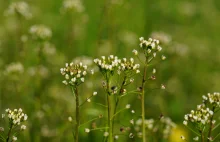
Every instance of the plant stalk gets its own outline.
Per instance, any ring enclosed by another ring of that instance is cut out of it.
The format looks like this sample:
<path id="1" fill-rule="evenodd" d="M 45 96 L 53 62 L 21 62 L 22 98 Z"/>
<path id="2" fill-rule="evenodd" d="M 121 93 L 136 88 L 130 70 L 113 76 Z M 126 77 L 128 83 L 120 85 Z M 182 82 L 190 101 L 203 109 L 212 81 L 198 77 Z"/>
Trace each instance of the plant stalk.
<path id="1" fill-rule="evenodd" d="M 142 141 L 145 142 L 146 142 L 146 137 L 145 126 L 145 122 L 144 124 L 145 120 L 145 96 L 144 98 L 145 94 L 145 88 L 144 90 L 146 79 L 146 74 L 147 66 L 146 65 L 147 61 L 147 57 L 146 60 L 144 68 L 144 72 L 142 81 L 142 85 L 141 88 L 142 86 L 141 98 L 141 102 L 142 116 Z"/>
<path id="2" fill-rule="evenodd" d="M 74 138 L 75 142 L 78 142 L 79 137 L 78 139 L 79 130 L 80 122 L 79 107 L 79 102 L 78 89 L 76 86 L 74 89 L 75 98 L 76 110 L 75 114 L 76 118 L 75 117 L 76 121 L 75 132 Z"/>

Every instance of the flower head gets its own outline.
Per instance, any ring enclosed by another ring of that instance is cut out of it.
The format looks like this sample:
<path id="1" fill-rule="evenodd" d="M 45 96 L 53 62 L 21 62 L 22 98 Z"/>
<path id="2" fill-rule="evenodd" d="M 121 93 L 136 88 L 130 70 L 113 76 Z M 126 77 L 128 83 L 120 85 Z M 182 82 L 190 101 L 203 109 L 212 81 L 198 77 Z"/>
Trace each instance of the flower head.
<path id="1" fill-rule="evenodd" d="M 44 25 L 33 25 L 32 27 L 31 25 L 29 32 L 32 36 L 34 39 L 41 40 L 46 40 L 51 38 L 52 34 L 52 32 L 50 28 Z"/>
<path id="2" fill-rule="evenodd" d="M 6 12 L 6 15 L 15 15 L 19 14 L 18 15 L 23 17 L 27 19 L 31 18 L 32 16 L 29 5 L 25 2 L 23 1 L 19 1 L 21 2 L 13 2 L 8 6 L 10 7 L 6 10 L 5 14 Z"/>

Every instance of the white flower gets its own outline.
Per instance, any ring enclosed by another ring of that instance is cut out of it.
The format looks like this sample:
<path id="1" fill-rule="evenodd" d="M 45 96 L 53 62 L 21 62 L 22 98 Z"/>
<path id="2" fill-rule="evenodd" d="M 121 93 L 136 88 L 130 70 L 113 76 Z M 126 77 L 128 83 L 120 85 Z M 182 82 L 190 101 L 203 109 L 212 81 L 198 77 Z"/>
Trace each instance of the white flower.
<path id="1" fill-rule="evenodd" d="M 91 102 L 91 99 L 87 98 L 87 102 Z"/>
<path id="2" fill-rule="evenodd" d="M 13 141 L 17 141 L 17 137 L 13 136 L 12 139 Z"/>
<path id="3" fill-rule="evenodd" d="M 152 72 L 154 75 L 156 73 L 156 69 L 154 68 Z"/>
<path id="4" fill-rule="evenodd" d="M 93 96 L 96 96 L 97 94 L 97 92 L 93 92 Z"/>
<path id="5" fill-rule="evenodd" d="M 69 123 L 70 122 L 72 122 L 72 117 L 70 115 L 68 118 Z"/>
<path id="6" fill-rule="evenodd" d="M 185 140 L 185 138 L 182 134 L 180 137 L 182 140 Z"/>
<path id="7" fill-rule="evenodd" d="M 26 128 L 26 126 L 25 125 L 21 125 L 21 130 L 25 130 Z"/>
<path id="8" fill-rule="evenodd" d="M 132 118 L 130 121 L 131 124 L 134 124 L 134 120 Z"/>
<path id="9" fill-rule="evenodd" d="M 161 58 L 163 60 L 167 59 L 166 58 L 166 56 L 162 55 Z"/>
<path id="10" fill-rule="evenodd" d="M 189 123 L 187 121 L 183 121 L 183 124 L 186 125 Z"/>
<path id="11" fill-rule="evenodd" d="M 114 139 L 116 140 L 120 137 L 118 135 L 115 135 Z"/>
<path id="12" fill-rule="evenodd" d="M 85 79 L 83 78 L 81 78 L 81 80 L 83 83 Z"/>
<path id="13" fill-rule="evenodd" d="M 138 55 L 138 51 L 134 49 L 132 52 L 135 54 L 133 55 Z"/>
<path id="14" fill-rule="evenodd" d="M 194 141 L 198 141 L 199 139 L 198 135 L 197 137 L 193 138 Z"/>
<path id="15" fill-rule="evenodd" d="M 84 131 L 87 133 L 91 132 L 89 131 L 91 130 L 87 128 L 86 127 Z"/>
<path id="16" fill-rule="evenodd" d="M 104 136 L 106 137 L 110 134 L 108 132 L 104 132 Z"/>
<path id="17" fill-rule="evenodd" d="M 165 85 L 161 84 L 161 89 L 164 89 L 162 90 L 166 89 Z"/>
<path id="18" fill-rule="evenodd" d="M 135 113 L 135 111 L 133 110 L 131 110 L 131 113 Z"/>
<path id="19" fill-rule="evenodd" d="M 126 109 L 129 109 L 130 108 L 130 104 L 127 104 L 126 107 Z"/>

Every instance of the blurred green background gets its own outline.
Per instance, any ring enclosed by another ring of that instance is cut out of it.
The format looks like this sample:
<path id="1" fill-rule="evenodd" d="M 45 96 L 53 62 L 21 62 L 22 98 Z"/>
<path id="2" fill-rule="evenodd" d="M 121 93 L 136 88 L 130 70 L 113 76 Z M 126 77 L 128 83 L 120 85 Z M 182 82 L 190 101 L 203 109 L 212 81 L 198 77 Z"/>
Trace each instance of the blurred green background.
<path id="1" fill-rule="evenodd" d="M 202 101 L 201 96 L 210 93 L 219 91 L 220 79 L 220 0 L 159 0 L 155 1 L 145 0 L 83 0 L 80 6 L 82 10 L 74 9 L 70 11 L 66 11 L 62 8 L 63 4 L 63 0 L 26 0 L 30 7 L 32 18 L 26 19 L 17 15 L 5 15 L 6 11 L 11 3 L 18 1 L 16 0 L 0 0 L 0 112 L 3 113 L 6 108 L 17 108 L 21 107 L 29 117 L 28 122 L 28 129 L 20 135 L 19 141 L 28 141 L 32 142 L 47 141 L 57 142 L 62 141 L 72 141 L 71 125 L 67 118 L 74 115 L 74 99 L 69 88 L 61 83 L 63 78 L 60 73 L 60 68 L 64 67 L 66 62 L 70 62 L 76 58 L 85 58 L 93 59 L 100 56 L 113 54 L 122 57 L 132 57 L 132 49 L 139 49 L 139 37 L 143 36 L 144 38 L 154 37 L 161 41 L 163 49 L 163 54 L 167 56 L 167 60 L 157 67 L 157 83 L 162 83 L 166 85 L 166 91 L 156 90 L 148 92 L 146 98 L 147 106 L 146 118 L 157 118 L 161 113 L 171 118 L 178 126 L 178 134 L 189 132 L 182 127 L 183 116 L 187 113 Z M 102 79 L 101 74 L 97 73 L 94 77 L 89 78 L 87 82 L 81 87 L 81 100 L 86 99 L 94 91 L 98 91 L 98 96 L 93 100 L 101 103 L 104 99 L 104 95 L 101 86 Z M 48 26 L 52 31 L 52 37 L 44 43 L 32 39 L 29 30 L 32 25 L 38 25 L 41 24 Z M 85 105 L 82 109 L 82 122 L 95 117 L 103 113 L 103 109 L 91 103 Z M 102 136 L 102 132 L 93 132 L 85 135 L 82 128 L 81 133 L 81 141 L 101 141 Z M 137 112 L 137 116 L 140 108 L 138 99 L 135 97 L 125 99 L 123 103 L 129 102 Z M 10 74 L 6 73 L 8 69 L 14 62 L 21 65 L 17 72 Z M 129 123 L 132 114 L 129 113 L 118 117 Z M 38 45 L 42 45 L 44 49 L 42 55 L 38 56 Z M 179 136 L 174 140 L 169 140 L 179 142 Z M 140 84 L 137 80 L 135 83 L 138 88 Z M 96 125 L 101 124 L 103 120 L 99 120 Z M 0 119 L 0 126 L 4 124 Z M 91 127 L 88 123 L 87 127 Z"/>

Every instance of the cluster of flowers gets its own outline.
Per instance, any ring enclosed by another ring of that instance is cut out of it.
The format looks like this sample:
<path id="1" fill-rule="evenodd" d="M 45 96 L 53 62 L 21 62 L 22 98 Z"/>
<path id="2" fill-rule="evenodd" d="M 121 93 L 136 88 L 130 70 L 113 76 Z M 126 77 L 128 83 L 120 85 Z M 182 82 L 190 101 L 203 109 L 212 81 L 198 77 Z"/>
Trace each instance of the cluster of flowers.
<path id="1" fill-rule="evenodd" d="M 191 110 L 191 112 L 190 114 L 186 114 L 184 117 L 185 120 L 183 122 L 184 125 L 188 125 L 188 122 L 190 122 L 197 126 L 197 127 L 200 131 L 206 124 L 210 124 L 211 123 L 213 124 L 217 121 L 213 120 L 211 121 L 211 119 L 215 112 L 215 109 L 218 109 L 220 106 L 220 93 L 215 92 L 215 93 L 212 94 L 210 93 L 209 92 L 207 96 L 204 95 L 203 98 L 203 104 L 199 105 L 197 105 L 197 110 Z M 209 109 L 209 105 L 211 105 L 210 107 Z"/>
<path id="2" fill-rule="evenodd" d="M 15 126 L 18 125 L 19 125 L 23 122 L 27 120 L 28 116 L 27 115 L 23 113 L 21 108 L 17 109 L 11 110 L 9 108 L 5 110 L 6 114 L 2 114 L 2 118 L 4 118 L 6 116 L 8 117 L 11 124 Z M 21 127 L 22 130 L 26 129 L 26 127 L 27 126 L 23 125 Z"/>
<path id="3" fill-rule="evenodd" d="M 169 117 L 161 117 L 159 121 L 158 120 L 156 121 L 153 119 L 146 119 L 145 122 L 145 126 L 147 130 L 152 132 L 155 133 L 162 133 L 163 138 L 166 139 L 167 139 L 172 132 L 172 129 L 176 127 L 176 124 L 173 122 L 172 121 Z M 142 124 L 142 119 L 138 119 L 136 122 L 135 130 L 138 132 L 138 136 L 141 137 L 142 137 L 142 132 L 140 132 Z"/>
<path id="4" fill-rule="evenodd" d="M 69 63 L 71 64 L 66 63 L 66 67 L 65 68 L 61 68 L 60 71 L 63 76 L 65 76 L 65 80 L 62 81 L 65 85 L 69 85 L 68 84 L 73 86 L 77 86 L 84 82 L 85 78 L 84 78 L 87 74 L 87 66 L 82 64 L 81 61 L 79 64 Z"/>
<path id="5" fill-rule="evenodd" d="M 191 113 L 190 114 L 186 114 L 184 117 L 185 120 L 183 122 L 184 125 L 188 125 L 188 122 L 191 122 L 197 124 L 199 126 L 203 126 L 202 127 L 209 123 L 210 123 L 210 119 L 211 117 L 214 113 L 213 111 L 208 108 L 206 108 L 206 107 L 203 103 L 202 105 L 198 105 L 197 108 L 197 110 L 193 111 L 195 110 L 191 110 Z M 201 129 L 200 127 L 198 128 Z"/>
<path id="6" fill-rule="evenodd" d="M 50 38 L 51 38 L 52 34 L 52 32 L 50 28 L 44 25 L 33 25 L 32 27 L 31 25 L 29 32 L 32 36 L 34 39 L 41 40 L 46 40 Z"/>
<path id="7" fill-rule="evenodd" d="M 218 108 L 220 108 L 220 93 L 218 92 L 214 92 L 213 94 L 209 93 L 208 93 L 206 97 L 204 94 L 203 99 L 203 103 L 207 105 L 209 104 L 213 107 Z"/>
<path id="8" fill-rule="evenodd" d="M 64 0 L 63 5 L 64 12 L 65 11 L 74 11 L 79 12 L 79 13 L 84 11 L 84 7 L 81 1 L 79 0 Z"/>
<path id="9" fill-rule="evenodd" d="M 14 74 L 22 74 L 24 72 L 24 68 L 22 64 L 19 62 L 15 62 L 17 63 L 12 63 L 7 66 L 5 70 L 5 74 L 9 75 Z"/>
<path id="10" fill-rule="evenodd" d="M 17 109 L 11 110 L 9 108 L 4 111 L 7 113 L 3 114 L 2 113 L 2 118 L 5 118 L 7 116 L 9 120 L 9 126 L 10 130 L 9 129 L 8 137 L 10 136 L 10 132 L 12 129 L 18 126 L 23 122 L 27 120 L 28 116 L 25 114 L 23 112 L 21 108 Z M 26 125 L 21 125 L 20 128 L 20 130 L 24 130 L 26 129 Z M 17 137 L 16 136 L 12 136 L 12 141 L 17 141 Z M 4 128 L 0 127 L 2 128 L 2 131 L 4 131 Z"/>
<path id="11" fill-rule="evenodd" d="M 142 37 L 139 38 L 140 42 L 140 46 L 142 50 L 143 49 L 144 50 L 144 54 L 149 57 L 151 57 L 150 61 L 154 58 L 156 57 L 157 53 L 158 51 L 159 53 L 162 49 L 162 47 L 158 44 L 160 43 L 159 40 L 154 39 L 150 38 L 147 40 L 146 40 Z M 136 55 L 138 55 L 138 51 L 134 49 L 132 52 Z M 165 60 L 166 58 L 163 54 L 161 57 L 162 60 Z"/>
<path id="12" fill-rule="evenodd" d="M 23 1 L 19 2 L 15 2 L 11 3 L 7 11 L 6 10 L 6 15 L 15 15 L 19 14 L 18 15 L 23 17 L 27 19 L 28 19 L 32 17 L 32 14 L 31 14 L 29 5 L 25 2 Z"/>
<path id="13" fill-rule="evenodd" d="M 134 63 L 134 59 L 132 58 L 129 59 L 129 60 L 125 58 L 121 59 L 120 60 L 117 56 L 111 55 L 107 57 L 103 56 L 102 55 L 101 59 L 94 59 L 94 62 L 99 68 L 102 73 L 109 72 L 113 75 L 115 72 L 116 70 L 118 74 L 121 74 L 121 72 L 126 72 L 135 71 L 133 72 L 137 73 L 141 72 L 139 70 L 140 65 Z"/>

